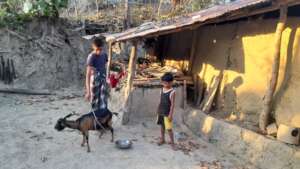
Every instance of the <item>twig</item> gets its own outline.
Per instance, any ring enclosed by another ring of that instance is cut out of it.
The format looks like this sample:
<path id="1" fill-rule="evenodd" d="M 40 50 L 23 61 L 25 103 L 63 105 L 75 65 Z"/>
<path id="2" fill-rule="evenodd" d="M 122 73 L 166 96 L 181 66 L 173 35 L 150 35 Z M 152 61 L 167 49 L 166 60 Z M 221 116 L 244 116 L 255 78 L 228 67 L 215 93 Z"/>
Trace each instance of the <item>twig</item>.
<path id="1" fill-rule="evenodd" d="M 0 89 L 0 93 L 14 94 L 18 94 L 31 95 L 54 95 L 48 92 L 44 92 L 36 91 L 25 89 Z"/>

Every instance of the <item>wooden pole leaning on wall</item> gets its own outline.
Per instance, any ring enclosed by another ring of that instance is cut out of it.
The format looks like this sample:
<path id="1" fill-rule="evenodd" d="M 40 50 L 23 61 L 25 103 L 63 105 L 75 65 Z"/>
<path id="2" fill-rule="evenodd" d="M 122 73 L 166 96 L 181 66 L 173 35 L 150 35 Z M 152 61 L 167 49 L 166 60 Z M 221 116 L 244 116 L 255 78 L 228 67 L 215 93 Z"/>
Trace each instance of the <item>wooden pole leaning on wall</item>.
<path id="1" fill-rule="evenodd" d="M 270 115 L 272 111 L 273 107 L 274 98 L 274 94 L 277 86 L 280 62 L 280 58 L 281 44 L 282 34 L 285 28 L 287 17 L 287 12 L 288 10 L 287 5 L 281 5 L 280 10 L 280 16 L 279 21 L 278 21 L 275 35 L 274 48 L 273 59 L 272 72 L 270 82 L 268 88 L 267 88 L 263 103 L 263 109 L 260 115 L 259 120 L 259 126 L 260 130 L 264 133 L 266 132 L 266 128 L 270 121 Z"/>

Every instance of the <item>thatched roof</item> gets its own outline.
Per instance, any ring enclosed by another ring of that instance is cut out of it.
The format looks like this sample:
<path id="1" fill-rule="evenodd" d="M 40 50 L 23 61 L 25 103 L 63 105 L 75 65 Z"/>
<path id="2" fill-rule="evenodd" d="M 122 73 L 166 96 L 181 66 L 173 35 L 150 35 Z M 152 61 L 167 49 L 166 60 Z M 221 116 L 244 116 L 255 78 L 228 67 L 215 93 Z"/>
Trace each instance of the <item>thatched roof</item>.
<path id="1" fill-rule="evenodd" d="M 108 35 L 106 36 L 106 40 L 112 42 L 117 42 L 124 41 L 141 38 L 152 37 L 179 31 L 186 29 L 193 29 L 205 24 L 223 22 L 263 13 L 276 10 L 280 7 L 280 4 L 284 3 L 288 3 L 289 6 L 300 4 L 300 0 L 239 0 L 223 5 L 219 5 L 203 10 L 196 12 L 183 16 L 173 18 L 168 20 L 157 22 L 151 22 L 145 23 L 138 27 L 133 28 L 120 33 Z"/>

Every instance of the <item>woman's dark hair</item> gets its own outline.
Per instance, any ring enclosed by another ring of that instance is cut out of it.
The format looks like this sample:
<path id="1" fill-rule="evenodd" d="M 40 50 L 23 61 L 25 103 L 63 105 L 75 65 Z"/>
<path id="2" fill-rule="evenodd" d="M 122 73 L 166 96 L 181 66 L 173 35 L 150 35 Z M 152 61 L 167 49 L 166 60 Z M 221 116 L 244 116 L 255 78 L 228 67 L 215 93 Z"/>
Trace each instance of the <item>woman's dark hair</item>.
<path id="1" fill-rule="evenodd" d="M 102 48 L 104 43 L 103 40 L 99 38 L 96 38 L 93 40 L 93 44 L 98 47 L 100 48 L 101 46 Z"/>
<path id="2" fill-rule="evenodd" d="M 165 73 L 161 78 L 161 81 L 170 82 L 172 82 L 174 79 L 173 74 L 169 72 Z"/>

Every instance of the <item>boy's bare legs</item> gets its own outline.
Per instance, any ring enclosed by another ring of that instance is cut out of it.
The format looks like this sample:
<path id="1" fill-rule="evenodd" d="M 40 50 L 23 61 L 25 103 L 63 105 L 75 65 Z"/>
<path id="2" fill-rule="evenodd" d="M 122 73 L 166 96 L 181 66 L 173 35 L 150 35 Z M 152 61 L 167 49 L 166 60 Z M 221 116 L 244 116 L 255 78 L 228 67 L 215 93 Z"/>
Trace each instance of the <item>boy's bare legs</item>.
<path id="1" fill-rule="evenodd" d="M 163 126 L 161 126 L 161 131 L 160 142 L 159 140 L 158 145 L 161 145 L 165 143 L 165 130 Z"/>
<path id="2" fill-rule="evenodd" d="M 169 131 L 168 129 L 168 133 L 170 138 L 170 145 L 171 145 L 173 150 L 176 150 L 175 142 L 174 141 L 174 136 L 173 131 L 171 128 Z"/>

